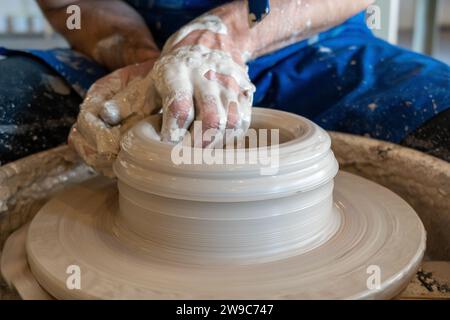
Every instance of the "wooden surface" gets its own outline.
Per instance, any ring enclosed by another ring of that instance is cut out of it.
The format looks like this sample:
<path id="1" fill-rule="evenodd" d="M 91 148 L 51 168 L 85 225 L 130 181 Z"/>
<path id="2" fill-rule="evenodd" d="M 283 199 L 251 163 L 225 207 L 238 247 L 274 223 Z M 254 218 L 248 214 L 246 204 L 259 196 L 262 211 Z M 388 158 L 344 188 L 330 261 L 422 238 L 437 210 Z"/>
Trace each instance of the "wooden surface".
<path id="1" fill-rule="evenodd" d="M 414 299 L 420 300 L 441 299 L 450 300 L 450 261 L 425 261 L 411 282 L 398 298 L 399 299 L 409 300 Z"/>

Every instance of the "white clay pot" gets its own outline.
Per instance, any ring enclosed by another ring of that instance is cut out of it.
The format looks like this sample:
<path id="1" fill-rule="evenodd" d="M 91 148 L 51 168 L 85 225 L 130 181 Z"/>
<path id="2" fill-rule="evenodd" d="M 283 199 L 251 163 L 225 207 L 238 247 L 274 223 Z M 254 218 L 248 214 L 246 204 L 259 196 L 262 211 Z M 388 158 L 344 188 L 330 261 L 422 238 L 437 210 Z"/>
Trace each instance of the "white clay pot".
<path id="1" fill-rule="evenodd" d="M 152 116 L 139 123 L 128 132 L 122 142 L 122 148 L 114 167 L 119 182 L 103 178 L 96 178 L 66 190 L 46 204 L 36 215 L 26 232 L 26 257 L 30 272 L 45 292 L 58 299 L 327 299 L 369 299 L 394 297 L 405 287 L 418 268 L 425 249 L 425 231 L 419 218 L 407 203 L 389 190 L 357 176 L 342 172 L 337 175 L 338 166 L 330 147 L 330 140 L 326 132 L 302 117 L 274 110 L 254 108 L 252 128 L 280 129 L 279 166 L 271 175 L 263 175 L 259 164 L 194 165 L 186 164 L 177 165 L 172 160 L 172 146 L 159 142 L 160 116 Z M 81 290 L 67 290 L 67 267 L 77 265 L 83 274 Z M 379 286 L 375 289 L 368 286 L 368 274 L 374 267 L 382 270 Z M 261 149 L 255 148 L 244 151 L 249 155 Z"/>
<path id="2" fill-rule="evenodd" d="M 149 241 L 161 244 L 170 249 L 185 252 L 179 257 L 186 261 L 187 257 L 221 263 L 230 259 L 236 262 L 247 263 L 257 258 L 276 259 L 283 256 L 305 252 L 316 247 L 333 235 L 339 225 L 339 215 L 333 208 L 333 180 L 338 170 L 338 164 L 330 148 L 330 138 L 326 132 L 313 123 L 299 116 L 279 111 L 254 108 L 252 128 L 279 128 L 279 124 L 283 122 L 277 154 L 272 149 L 272 156 L 277 158 L 279 165 L 270 175 L 263 175 L 259 164 L 184 164 L 176 165 L 171 159 L 172 146 L 159 142 L 156 129 L 160 121 L 159 115 L 148 118 L 131 129 L 122 141 L 122 148 L 114 167 L 118 180 L 120 209 L 117 224 L 123 232 L 132 231 Z M 247 159 L 258 149 L 246 149 Z"/>

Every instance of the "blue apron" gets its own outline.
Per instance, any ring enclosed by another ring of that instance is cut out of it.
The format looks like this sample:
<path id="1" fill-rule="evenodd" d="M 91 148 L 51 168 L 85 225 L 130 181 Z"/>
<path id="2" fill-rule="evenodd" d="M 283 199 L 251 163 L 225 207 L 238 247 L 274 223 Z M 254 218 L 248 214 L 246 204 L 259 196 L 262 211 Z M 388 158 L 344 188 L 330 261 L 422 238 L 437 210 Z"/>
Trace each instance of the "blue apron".
<path id="1" fill-rule="evenodd" d="M 408 134 L 439 113 L 450 107 L 450 69 L 448 65 L 428 57 L 399 48 L 373 36 L 365 23 L 364 12 L 338 26 L 307 40 L 299 42 L 259 58 L 248 63 L 250 77 L 257 88 L 254 98 L 254 105 L 279 109 L 299 114 L 308 117 L 326 129 L 368 136 L 398 143 Z M 228 2 L 223 0 L 127 0 L 140 13 L 149 26 L 156 41 L 161 46 L 172 33 L 192 19 L 216 6 Z M 41 59 L 51 66 L 72 85 L 82 97 L 93 82 L 107 73 L 105 69 L 83 55 L 67 49 L 46 50 L 28 50 L 27 52 Z M 0 54 L 11 55 L 19 52 L 0 48 Z"/>

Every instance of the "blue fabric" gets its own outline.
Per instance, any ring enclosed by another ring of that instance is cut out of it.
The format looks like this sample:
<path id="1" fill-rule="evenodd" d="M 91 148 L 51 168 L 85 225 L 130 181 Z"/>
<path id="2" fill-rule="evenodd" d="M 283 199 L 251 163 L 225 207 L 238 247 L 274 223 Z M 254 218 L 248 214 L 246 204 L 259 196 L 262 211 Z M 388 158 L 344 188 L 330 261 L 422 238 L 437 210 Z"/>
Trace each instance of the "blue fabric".
<path id="1" fill-rule="evenodd" d="M 230 1 L 231 0 L 125 0 L 140 13 L 150 28 L 155 41 L 159 47 L 162 47 L 167 38 L 181 27 L 200 15 L 213 8 Z M 253 14 L 256 20 L 259 21 L 269 12 L 269 0 L 249 0 L 248 3 L 249 14 Z"/>
<path id="2" fill-rule="evenodd" d="M 167 1 L 163 0 L 125 0 L 140 13 L 146 22 L 152 32 L 153 37 L 158 46 L 161 48 L 169 36 L 178 30 L 179 28 L 195 18 L 211 9 L 227 2 L 230 0 L 171 0 Z M 250 0 L 253 1 L 260 1 L 258 0 Z"/>
<path id="3" fill-rule="evenodd" d="M 268 0 L 250 0 L 248 3 L 249 18 L 253 23 L 261 21 L 270 11 L 270 1 Z"/>
<path id="4" fill-rule="evenodd" d="M 374 36 L 366 27 L 362 27 L 357 21 L 363 17 L 357 16 L 341 26 L 321 34 L 318 38 L 300 42 L 273 54 L 267 55 L 249 63 L 250 76 L 257 89 L 254 98 L 254 105 L 278 109 L 302 115 L 313 120 L 325 129 L 363 135 L 398 143 L 408 134 L 439 113 L 450 108 L 450 69 L 448 65 L 428 57 L 392 45 Z"/>
<path id="5" fill-rule="evenodd" d="M 30 49 L 28 50 L 11 50 L 0 47 L 0 55 L 7 56 L 25 54 L 31 55 L 45 62 L 49 65 L 69 83 L 80 96 L 84 97 L 84 96 L 89 88 L 95 81 L 108 73 L 106 69 L 86 56 L 82 54 L 69 49 L 37 50 Z"/>
<path id="6" fill-rule="evenodd" d="M 409 133 L 434 116 L 450 107 L 450 67 L 434 59 L 393 46 L 373 36 L 366 26 L 364 20 L 364 14 L 359 14 L 339 26 L 310 39 L 300 42 L 259 58 L 248 63 L 250 76 L 257 89 L 254 99 L 254 105 L 279 109 L 303 115 L 313 120 L 326 129 L 365 135 L 398 143 Z M 140 10 L 155 36 L 162 45 L 170 34 L 199 14 L 224 1 L 219 0 L 203 2 L 199 0 L 160 1 L 128 0 L 136 8 Z M 96 79 L 107 73 L 105 70 L 87 58 L 70 50 L 55 50 L 45 51 L 29 50 L 30 53 L 51 65 L 81 93 L 85 92 Z M 2 50 L 4 54 L 12 54 L 15 52 Z"/>

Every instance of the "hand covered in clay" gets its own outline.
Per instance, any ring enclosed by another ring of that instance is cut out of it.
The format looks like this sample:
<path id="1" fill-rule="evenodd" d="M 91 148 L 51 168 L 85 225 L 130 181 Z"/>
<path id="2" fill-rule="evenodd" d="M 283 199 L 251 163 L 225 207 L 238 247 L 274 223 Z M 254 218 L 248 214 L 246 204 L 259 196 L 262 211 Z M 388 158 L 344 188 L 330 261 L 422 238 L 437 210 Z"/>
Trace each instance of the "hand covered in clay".
<path id="1" fill-rule="evenodd" d="M 76 150 L 86 163 L 106 175 L 113 175 L 111 170 L 112 164 L 118 153 L 120 140 L 122 133 L 139 120 L 159 110 L 157 104 L 158 98 L 154 95 L 155 91 L 152 80 L 149 74 L 155 61 L 151 60 L 146 62 L 129 66 L 119 69 L 99 80 L 91 86 L 81 107 L 77 122 L 72 128 L 69 138 L 69 142 Z"/>
<path id="2" fill-rule="evenodd" d="M 162 141 L 176 142 L 180 141 L 184 132 L 189 128 L 194 119 L 202 122 L 202 133 L 211 128 L 213 133 L 211 141 L 204 141 L 202 147 L 211 146 L 222 139 L 226 129 L 231 129 L 235 132 L 234 136 L 245 133 L 250 123 L 252 102 L 255 89 L 248 76 L 246 65 L 241 53 L 227 33 L 227 28 L 217 16 L 206 15 L 200 17 L 182 28 L 169 39 L 164 47 L 161 57 L 156 63 L 151 73 L 155 86 L 162 102 L 163 110 L 163 121 L 161 133 Z"/>

